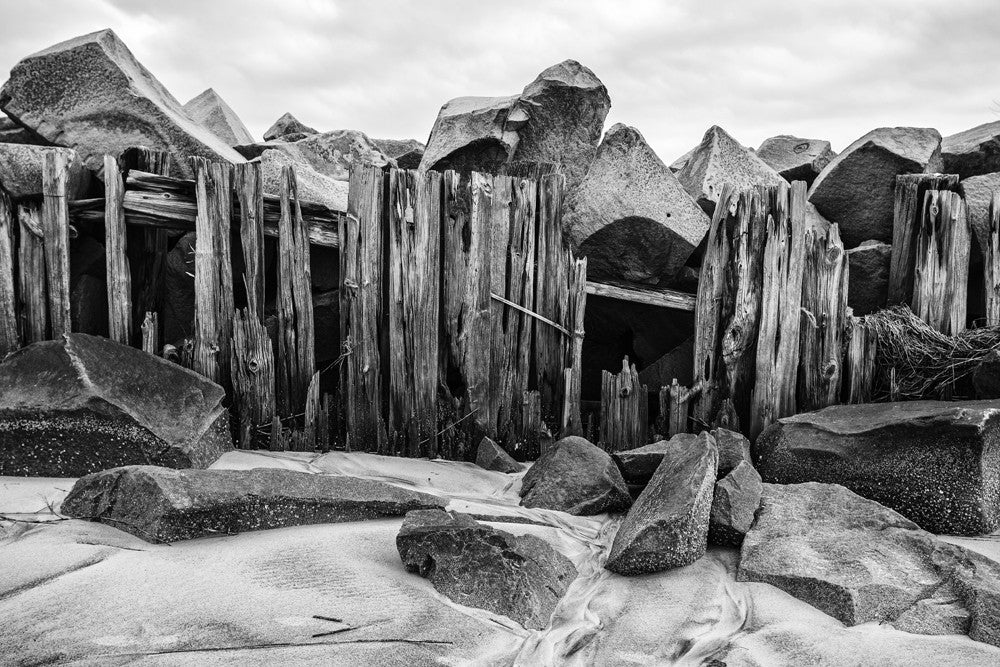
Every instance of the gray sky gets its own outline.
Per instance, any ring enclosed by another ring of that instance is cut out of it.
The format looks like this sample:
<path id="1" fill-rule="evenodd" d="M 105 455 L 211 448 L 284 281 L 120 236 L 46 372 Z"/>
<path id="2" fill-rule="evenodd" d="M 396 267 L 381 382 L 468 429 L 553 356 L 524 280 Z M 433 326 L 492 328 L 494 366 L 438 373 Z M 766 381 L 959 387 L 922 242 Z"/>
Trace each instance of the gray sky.
<path id="1" fill-rule="evenodd" d="M 513 95 L 549 65 L 571 57 L 590 67 L 607 86 L 613 105 L 608 121 L 635 125 L 668 164 L 698 142 L 707 127 L 717 123 L 746 145 L 757 146 L 767 136 L 784 133 L 831 140 L 838 151 L 871 128 L 888 125 L 932 126 L 946 135 L 999 118 L 1000 7 L 995 0 L 827 0 L 820 2 L 681 0 L 662 1 L 512 0 L 492 4 L 465 0 L 360 0 L 263 2 L 251 0 L 0 0 L 0 69 L 5 73 L 22 57 L 70 37 L 110 27 L 182 103 L 211 86 L 226 99 L 257 138 L 285 110 L 320 130 L 359 129 L 376 138 L 427 138 L 440 105 L 457 95 Z"/>

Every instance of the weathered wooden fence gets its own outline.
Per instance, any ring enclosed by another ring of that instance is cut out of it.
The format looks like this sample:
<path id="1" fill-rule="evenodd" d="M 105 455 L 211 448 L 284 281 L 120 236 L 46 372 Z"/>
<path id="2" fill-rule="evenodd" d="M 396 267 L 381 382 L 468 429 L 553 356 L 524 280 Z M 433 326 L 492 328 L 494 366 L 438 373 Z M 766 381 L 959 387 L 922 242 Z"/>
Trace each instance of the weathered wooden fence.
<path id="1" fill-rule="evenodd" d="M 586 282 L 586 261 L 575 259 L 561 230 L 562 175 L 546 174 L 538 180 L 507 175 L 440 173 L 362 167 L 352 170 L 347 216 L 341 221 L 341 338 L 343 346 L 341 387 L 346 443 L 350 449 L 415 456 L 466 457 L 484 434 L 526 456 L 536 455 L 540 429 L 572 434 L 580 430 L 579 393 Z"/>

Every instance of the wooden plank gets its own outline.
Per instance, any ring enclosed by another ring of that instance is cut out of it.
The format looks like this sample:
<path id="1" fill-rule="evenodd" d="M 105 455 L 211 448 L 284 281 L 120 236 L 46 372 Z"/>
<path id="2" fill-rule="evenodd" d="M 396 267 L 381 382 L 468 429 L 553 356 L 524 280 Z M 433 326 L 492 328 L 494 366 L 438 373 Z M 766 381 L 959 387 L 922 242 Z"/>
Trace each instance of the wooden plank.
<path id="1" fill-rule="evenodd" d="M 192 165 L 197 175 L 197 189 L 198 213 L 196 227 L 197 240 L 195 248 L 195 324 L 193 370 L 218 383 L 223 384 L 223 368 L 229 368 L 229 358 L 223 365 L 222 353 L 229 354 L 228 335 L 224 330 L 231 332 L 231 316 L 228 323 L 220 318 L 224 306 L 222 276 L 219 265 L 223 262 L 220 236 L 228 236 L 228 227 L 220 216 L 228 204 L 230 196 L 228 170 L 218 163 L 211 163 L 203 158 L 191 158 Z"/>
<path id="2" fill-rule="evenodd" d="M 602 446 L 609 452 L 613 452 L 636 448 L 647 444 L 648 414 L 648 388 L 640 383 L 636 369 L 625 356 L 622 365 L 622 369 L 617 375 L 602 370 L 602 380 L 600 440 Z"/>
<path id="3" fill-rule="evenodd" d="M 489 360 L 487 401 L 486 434 L 502 446 L 510 446 L 512 406 L 510 402 L 515 348 L 513 342 L 520 316 L 525 314 L 492 297 L 497 296 L 512 304 L 522 305 L 510 299 L 510 283 L 512 276 L 508 275 L 515 210 L 512 178 L 499 174 L 493 180 L 488 232 L 490 236 L 489 281 L 491 295 Z M 513 279 L 520 280 L 519 274 Z"/>
<path id="4" fill-rule="evenodd" d="M 0 190 L 0 360 L 20 347 L 20 339 L 17 315 L 17 292 L 15 286 L 15 268 L 16 256 L 14 250 L 14 230 L 16 223 L 16 212 L 10 199 L 4 191 Z"/>
<path id="5" fill-rule="evenodd" d="M 539 314 L 560 324 L 564 322 L 568 306 L 567 279 L 568 272 L 566 246 L 563 236 L 561 215 L 565 177 L 560 174 L 549 174 L 539 181 L 539 202 L 537 232 L 537 257 L 536 310 Z M 560 424 L 565 362 L 564 346 L 566 342 L 562 333 L 551 327 L 535 326 L 535 356 L 536 382 L 541 398 L 542 419 L 548 424 Z"/>
<path id="6" fill-rule="evenodd" d="M 127 254 L 127 242 L 124 210 L 122 206 L 124 191 L 123 183 L 116 159 L 110 155 L 104 155 L 105 206 L 105 250 L 109 327 L 109 338 L 124 345 L 132 345 L 132 294 L 131 271 Z M 143 326 L 145 342 L 145 321 Z"/>
<path id="7" fill-rule="evenodd" d="M 572 337 L 569 343 L 569 350 L 564 387 L 564 403 L 562 412 L 563 418 L 560 436 L 571 435 L 582 435 L 583 429 L 580 407 L 582 380 L 582 365 L 586 301 L 587 269 L 587 257 L 573 261 L 573 270 L 570 275 L 568 316 L 572 321 Z"/>
<path id="8" fill-rule="evenodd" d="M 40 208 L 34 204 L 22 204 L 18 206 L 19 236 L 19 289 L 23 322 L 22 328 L 24 345 L 48 339 L 48 329 L 47 278 L 45 264 L 45 253 Z"/>
<path id="9" fill-rule="evenodd" d="M 508 298 L 532 312 L 535 308 L 538 196 L 538 181 L 521 178 L 513 181 L 513 215 L 509 249 Z M 524 421 L 523 398 L 530 385 L 535 327 L 540 326 L 535 319 L 522 312 L 508 314 L 515 318 L 509 322 L 507 331 L 509 339 L 517 351 L 509 380 L 504 389 L 512 404 L 510 433 L 506 437 L 507 443 L 513 442 L 514 447 L 521 443 L 526 455 L 537 456 L 537 424 L 531 433 Z"/>
<path id="10" fill-rule="evenodd" d="M 983 255 L 986 310 L 986 326 L 1000 326 L 1000 192 L 994 191 L 990 206 L 990 214 L 989 241 L 987 247 L 982 249 Z"/>
<path id="11" fill-rule="evenodd" d="M 925 195 L 921 224 L 918 232 L 912 307 L 914 313 L 932 327 L 948 335 L 958 335 L 966 327 L 967 294 L 971 232 L 963 199 L 957 192 L 928 190 Z"/>
<path id="12" fill-rule="evenodd" d="M 262 429 L 270 425 L 275 418 L 275 374 L 272 342 L 259 318 L 247 308 L 236 310 L 233 321 L 232 366 L 233 401 L 238 423 L 249 425 L 248 437 L 240 445 L 245 448 L 254 448 L 265 445 L 260 434 Z"/>
<path id="13" fill-rule="evenodd" d="M 141 327 L 142 348 L 145 352 L 154 356 L 158 356 L 159 350 L 159 321 L 158 314 L 154 312 L 147 312 Z"/>
<path id="14" fill-rule="evenodd" d="M 52 339 L 57 339 L 71 332 L 71 313 L 69 289 L 69 218 L 67 196 L 68 164 L 66 151 L 61 149 L 45 150 L 43 161 L 43 192 L 42 219 L 43 239 L 48 290 L 49 319 Z"/>
<path id="15" fill-rule="evenodd" d="M 260 163 L 248 162 L 235 165 L 234 178 L 239 214 L 239 230 L 244 268 L 243 281 L 248 308 L 251 314 L 262 321 L 264 316 L 264 295 L 265 291 L 264 278 L 264 212 L 262 175 Z"/>
<path id="16" fill-rule="evenodd" d="M 311 378 L 306 392 L 302 436 L 297 448 L 300 451 L 311 451 L 316 449 L 317 434 L 319 426 L 321 408 L 320 387 L 320 372 L 315 372 Z"/>
<path id="17" fill-rule="evenodd" d="M 696 295 L 681 292 L 664 288 L 643 287 L 632 285 L 627 286 L 623 283 L 615 283 L 604 278 L 601 282 L 591 280 L 587 282 L 586 289 L 587 294 L 636 303 L 690 312 L 694 312 L 697 299 Z"/>

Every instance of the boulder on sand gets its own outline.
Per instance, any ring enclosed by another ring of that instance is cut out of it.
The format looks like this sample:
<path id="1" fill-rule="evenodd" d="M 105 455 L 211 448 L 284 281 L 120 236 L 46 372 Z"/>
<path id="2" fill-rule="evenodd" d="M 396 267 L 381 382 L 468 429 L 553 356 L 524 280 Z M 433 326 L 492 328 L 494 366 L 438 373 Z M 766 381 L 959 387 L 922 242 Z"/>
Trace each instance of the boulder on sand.
<path id="1" fill-rule="evenodd" d="M 592 515 L 607 512 L 618 512 L 627 510 L 633 503 L 618 467 L 608 454 L 582 437 L 568 436 L 554 443 L 528 470 L 523 477 L 520 492 L 522 506 L 558 510 L 577 515 Z"/>
<path id="2" fill-rule="evenodd" d="M 908 173 L 934 173 L 942 170 L 940 134 L 935 129 L 906 127 L 875 129 L 854 142 L 832 160 L 815 180 L 809 191 L 809 199 L 823 216 L 838 224 L 845 247 L 852 248 L 869 239 L 888 243 L 892 242 L 895 176 Z"/>
<path id="3" fill-rule="evenodd" d="M 718 463 L 718 454 L 712 437 L 703 432 L 693 446 L 675 446 L 663 459 L 652 478 L 623 521 L 616 535 L 605 567 L 609 570 L 627 576 L 656 572 L 691 564 L 706 553 L 710 513 Z"/>
<path id="4" fill-rule="evenodd" d="M 100 337 L 74 333 L 60 339 L 36 343 L 10 354 L 0 365 L 0 475 L 58 477 L 76 477 L 113 467 L 145 463 L 177 468 L 205 468 L 232 446 L 222 388 L 194 372 L 138 350 Z"/>
<path id="5" fill-rule="evenodd" d="M 715 483 L 709 522 L 708 540 L 710 544 L 724 546 L 739 546 L 753 523 L 756 511 L 759 507 L 763 487 L 760 476 L 750 463 L 744 460 Z"/>
<path id="6" fill-rule="evenodd" d="M 867 498 L 883 503 L 932 532 L 965 535 L 988 533 L 1000 528 L 1000 401 L 915 401 L 905 402 L 830 406 L 819 411 L 782 418 L 763 432 L 755 444 L 755 459 L 763 481 L 784 484 L 814 481 L 842 485 Z"/>
<path id="7" fill-rule="evenodd" d="M 870 622 L 890 622 L 899 630 L 921 634 L 967 634 L 974 640 L 1000 646 L 1000 565 L 980 555 L 940 540 L 897 513 L 873 501 L 861 497 L 839 485 L 810 483 L 791 485 L 764 485 L 763 499 L 754 524 L 744 538 L 737 581 L 770 583 L 850 626 Z"/>
<path id="8" fill-rule="evenodd" d="M 685 190 L 636 129 L 617 123 L 607 132 L 585 177 L 566 198 L 563 221 L 578 252 L 588 257 L 588 275 L 651 284 L 672 280 L 707 233 L 710 220 Z"/>
<path id="9" fill-rule="evenodd" d="M 858 246 L 847 251 L 849 270 L 848 304 L 852 309 L 855 316 L 862 316 L 886 307 L 888 295 L 888 286 L 892 247 L 888 244 L 872 240 L 863 242 Z"/>
<path id="10" fill-rule="evenodd" d="M 318 131 L 302 123 L 289 112 L 287 112 L 278 119 L 272 125 L 263 135 L 264 141 L 275 141 L 294 142 L 314 134 L 318 134 Z M 245 143 L 252 143 L 252 141 Z"/>
<path id="11" fill-rule="evenodd" d="M 42 196 L 42 177 L 44 157 L 47 152 L 60 151 L 66 154 L 66 161 L 69 167 L 67 186 L 67 196 L 72 199 L 78 198 L 86 192 L 91 180 L 90 171 L 85 168 L 76 153 L 70 149 L 24 144 L 8 144 L 0 143 L 0 187 L 15 199 Z"/>
<path id="12" fill-rule="evenodd" d="M 23 59 L 12 70 L 9 79 L 0 90 L 0 106 L 7 115 L 52 143 L 75 149 L 86 167 L 98 172 L 102 169 L 104 154 L 118 155 L 127 148 L 139 145 L 170 152 L 173 175 L 194 178 L 187 157 L 198 156 L 217 161 L 244 162 L 243 158 L 210 131 L 191 119 L 178 102 L 138 61 L 113 31 L 107 29 L 62 42 Z"/>
<path id="13" fill-rule="evenodd" d="M 547 627 L 555 607 L 577 575 L 574 564 L 544 541 L 532 535 L 516 536 L 478 522 L 468 516 L 437 510 L 417 510 L 407 514 L 395 542 L 405 569 L 430 580 L 436 590 L 458 604 L 480 608 L 508 617 L 529 629 L 540 630 Z"/>
<path id="14" fill-rule="evenodd" d="M 232 108 L 222 99 L 214 89 L 209 88 L 185 104 L 183 108 L 194 120 L 208 129 L 229 146 L 253 143 L 253 138 L 243 123 Z"/>
<path id="15" fill-rule="evenodd" d="M 959 174 L 960 179 L 1000 171 L 1000 121 L 993 121 L 947 137 L 942 140 L 941 149 L 944 173 Z"/>
<path id="16" fill-rule="evenodd" d="M 394 486 L 383 482 L 344 476 L 328 476 L 274 468 L 242 470 L 177 470 L 154 466 L 132 465 L 99 472 L 80 478 L 62 504 L 61 512 L 67 516 L 98 521 L 125 531 L 151 542 L 166 542 L 290 526 L 355 521 L 405 515 L 409 510 L 443 508 L 446 502 L 437 496 Z"/>
<path id="17" fill-rule="evenodd" d="M 481 441 L 477 449 L 476 460 L 476 464 L 482 468 L 503 473 L 517 473 L 523 471 L 525 466 L 515 460 L 502 448 L 494 441 L 488 437 L 484 437 Z"/>
<path id="18" fill-rule="evenodd" d="M 832 150 L 829 141 L 799 138 L 791 135 L 779 135 L 765 140 L 756 151 L 757 156 L 788 181 L 804 181 L 810 186 L 817 176 L 836 155 Z"/>
<path id="19" fill-rule="evenodd" d="M 682 169 L 677 174 L 677 179 L 707 214 L 712 215 L 724 184 L 729 184 L 740 190 L 760 185 L 769 186 L 787 183 L 776 171 L 718 126 L 712 126 L 705 134 L 701 142 Z"/>

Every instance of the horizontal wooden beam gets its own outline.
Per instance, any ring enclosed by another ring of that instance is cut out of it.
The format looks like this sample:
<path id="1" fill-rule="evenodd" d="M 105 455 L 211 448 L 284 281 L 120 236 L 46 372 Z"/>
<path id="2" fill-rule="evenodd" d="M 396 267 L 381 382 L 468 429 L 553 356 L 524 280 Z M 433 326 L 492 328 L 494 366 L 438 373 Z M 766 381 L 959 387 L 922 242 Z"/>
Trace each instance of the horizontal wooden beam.
<path id="1" fill-rule="evenodd" d="M 587 293 L 592 295 L 678 310 L 694 312 L 695 308 L 696 295 L 663 288 L 647 287 L 640 287 L 633 285 L 626 286 L 609 282 L 597 282 L 592 280 L 587 282 L 586 289 Z"/>

